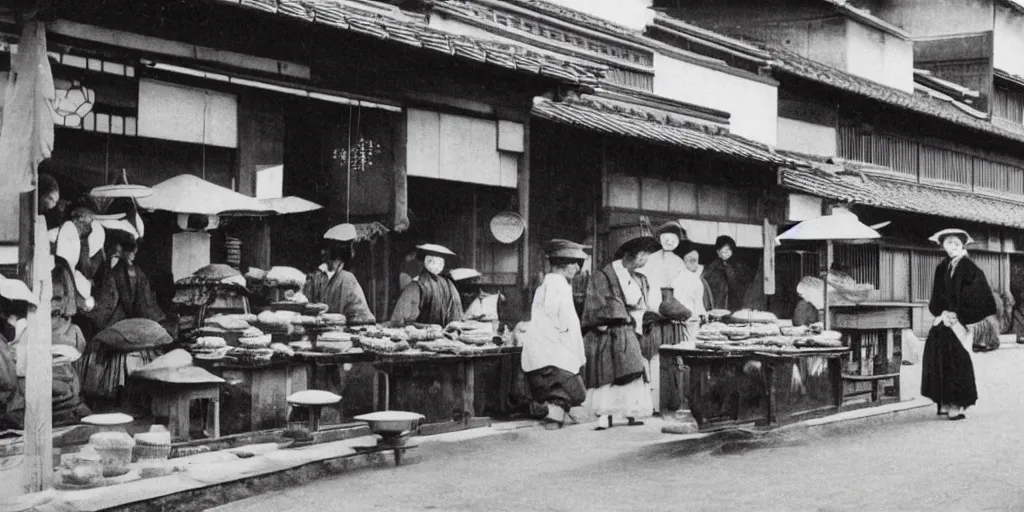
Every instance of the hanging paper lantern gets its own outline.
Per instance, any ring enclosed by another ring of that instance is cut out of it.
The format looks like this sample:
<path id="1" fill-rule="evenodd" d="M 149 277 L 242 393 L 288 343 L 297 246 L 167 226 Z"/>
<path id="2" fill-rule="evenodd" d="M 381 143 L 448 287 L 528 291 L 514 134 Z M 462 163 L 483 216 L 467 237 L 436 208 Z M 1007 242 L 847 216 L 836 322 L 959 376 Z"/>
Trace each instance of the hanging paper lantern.
<path id="1" fill-rule="evenodd" d="M 80 127 L 85 116 L 91 112 L 95 101 L 95 90 L 84 87 L 79 81 L 74 81 L 70 86 L 62 87 L 59 84 L 55 91 L 53 114 L 56 122 L 66 127 Z"/>

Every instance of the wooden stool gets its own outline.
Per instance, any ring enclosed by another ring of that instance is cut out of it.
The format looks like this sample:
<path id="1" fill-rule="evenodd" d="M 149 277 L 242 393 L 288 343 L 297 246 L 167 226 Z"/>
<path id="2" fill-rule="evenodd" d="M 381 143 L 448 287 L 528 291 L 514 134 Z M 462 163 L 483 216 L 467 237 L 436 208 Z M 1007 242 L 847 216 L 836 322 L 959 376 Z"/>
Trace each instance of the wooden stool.
<path id="1" fill-rule="evenodd" d="M 220 437 L 220 385 L 213 383 L 209 384 L 165 384 L 159 387 L 153 386 L 153 402 L 152 407 L 154 415 L 167 415 L 172 439 L 190 441 L 190 404 L 196 400 L 209 400 L 212 405 L 213 427 L 213 438 Z M 210 417 L 206 417 L 203 425 Z"/>
<path id="2" fill-rule="evenodd" d="M 319 431 L 321 410 L 326 406 L 333 406 L 339 404 L 342 397 L 333 393 L 327 391 L 317 390 L 307 390 L 294 393 L 286 398 L 290 407 L 289 416 L 289 430 L 299 430 L 295 428 L 296 424 L 301 422 L 296 420 L 296 411 L 305 411 L 307 416 L 304 427 L 309 435 Z"/>

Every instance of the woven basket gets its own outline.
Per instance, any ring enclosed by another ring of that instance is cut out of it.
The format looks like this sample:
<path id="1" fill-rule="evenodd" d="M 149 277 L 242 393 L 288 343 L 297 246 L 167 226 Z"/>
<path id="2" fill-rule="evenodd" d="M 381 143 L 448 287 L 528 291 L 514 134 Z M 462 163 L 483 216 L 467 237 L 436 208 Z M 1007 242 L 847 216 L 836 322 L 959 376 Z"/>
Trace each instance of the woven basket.
<path id="1" fill-rule="evenodd" d="M 516 213 L 512 212 L 502 212 L 493 217 L 490 223 L 491 232 L 497 241 L 506 244 L 510 244 L 518 240 L 523 234 L 525 230 L 525 223 L 522 217 Z"/>

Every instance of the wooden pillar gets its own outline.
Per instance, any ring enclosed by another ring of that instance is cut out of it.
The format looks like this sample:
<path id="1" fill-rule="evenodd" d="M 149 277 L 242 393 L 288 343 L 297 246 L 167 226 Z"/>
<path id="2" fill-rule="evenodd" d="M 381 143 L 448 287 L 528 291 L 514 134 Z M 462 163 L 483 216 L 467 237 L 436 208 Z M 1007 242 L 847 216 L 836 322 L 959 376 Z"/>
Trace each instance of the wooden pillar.
<path id="1" fill-rule="evenodd" d="M 39 302 L 37 307 L 28 312 L 26 332 L 22 335 L 21 343 L 26 343 L 25 410 L 25 456 L 28 492 L 39 492 L 50 487 L 53 472 L 52 461 L 52 357 L 50 349 L 52 333 L 50 319 L 52 287 L 48 262 L 49 250 L 45 219 L 36 214 L 37 194 L 32 192 L 32 199 L 22 203 L 29 208 L 22 210 L 21 215 L 33 219 L 27 232 L 23 231 L 21 235 L 22 245 L 31 247 L 32 258 L 30 287 Z"/>
<path id="2" fill-rule="evenodd" d="M 528 116 L 523 123 L 523 152 L 520 156 L 518 171 L 518 178 L 517 187 L 518 193 L 519 215 L 523 218 L 525 227 L 521 240 L 520 251 L 520 288 L 523 294 L 522 309 L 523 318 L 527 318 L 529 314 L 532 300 L 530 293 L 531 274 L 530 259 L 530 172 L 531 150 L 530 139 L 531 123 Z"/>
<path id="3" fill-rule="evenodd" d="M 775 257 L 776 227 L 770 223 L 768 218 L 763 218 L 763 254 L 764 292 L 766 296 L 775 295 L 776 290 Z"/>

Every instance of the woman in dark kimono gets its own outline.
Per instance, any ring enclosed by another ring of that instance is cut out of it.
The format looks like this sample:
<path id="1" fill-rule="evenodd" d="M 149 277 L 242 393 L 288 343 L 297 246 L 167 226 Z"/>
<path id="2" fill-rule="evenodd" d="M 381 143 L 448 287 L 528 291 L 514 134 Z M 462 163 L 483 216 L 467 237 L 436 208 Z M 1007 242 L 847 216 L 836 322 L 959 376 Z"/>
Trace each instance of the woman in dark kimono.
<path id="1" fill-rule="evenodd" d="M 652 237 L 640 237 L 626 242 L 616 252 L 613 262 L 594 272 L 589 281 L 581 323 L 584 334 L 586 361 L 584 380 L 587 387 L 587 399 L 583 406 L 598 416 L 598 429 L 611 428 L 614 416 L 626 417 L 629 425 L 643 425 L 636 418 L 651 415 L 653 410 L 652 396 L 645 370 L 646 359 L 641 344 L 643 318 L 647 309 L 646 300 L 647 286 L 646 279 L 635 271 L 644 265 L 650 254 L 662 250 L 659 241 Z"/>
<path id="2" fill-rule="evenodd" d="M 980 321 L 996 312 L 995 303 L 986 276 L 968 257 L 965 246 L 973 241 L 965 231 L 957 229 L 947 229 L 937 233 L 929 239 L 941 244 L 947 254 L 936 270 L 929 310 L 935 317 L 935 322 L 929 332 L 924 348 L 921 393 L 937 403 L 939 415 L 948 415 L 951 420 L 961 420 L 965 418 L 963 411 L 977 402 L 977 391 L 973 366 L 969 349 L 972 337 L 965 326 Z"/>
<path id="3" fill-rule="evenodd" d="M 424 267 L 418 276 L 402 290 L 390 319 L 392 324 L 403 325 L 412 323 L 431 324 L 445 326 L 452 322 L 461 321 L 463 317 L 463 307 L 460 295 L 453 281 L 442 273 L 446 265 L 446 259 L 454 257 L 455 253 L 442 246 L 433 244 L 417 245 L 419 259 L 423 261 Z"/>
<path id="4" fill-rule="evenodd" d="M 741 263 L 734 260 L 733 256 L 736 249 L 736 243 L 730 236 L 719 236 L 716 240 L 715 247 L 718 258 L 706 266 L 702 275 L 710 289 L 714 308 L 735 311 L 743 309 L 745 297 L 750 280 L 749 269 Z"/>
<path id="5" fill-rule="evenodd" d="M 353 248 L 347 244 L 330 244 L 323 249 L 324 264 L 308 276 L 303 292 L 310 302 L 327 304 L 329 313 L 339 313 L 344 314 L 349 325 L 375 324 L 376 320 L 369 308 L 363 291 L 354 274 L 346 270 L 349 266 L 353 257 Z"/>

